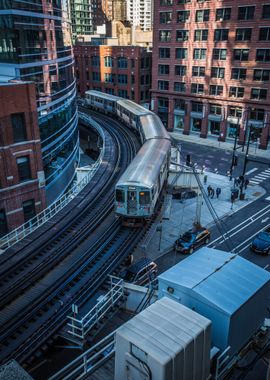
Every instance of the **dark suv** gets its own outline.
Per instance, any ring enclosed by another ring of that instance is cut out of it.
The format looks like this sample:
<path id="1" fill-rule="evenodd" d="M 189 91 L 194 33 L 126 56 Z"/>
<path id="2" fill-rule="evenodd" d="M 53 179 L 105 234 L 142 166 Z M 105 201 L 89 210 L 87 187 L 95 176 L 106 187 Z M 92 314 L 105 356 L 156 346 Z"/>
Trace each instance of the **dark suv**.
<path id="1" fill-rule="evenodd" d="M 133 283 L 137 285 L 143 285 L 149 282 L 154 280 L 156 277 L 158 272 L 156 263 L 154 263 L 151 259 L 147 258 L 142 258 L 134 264 L 133 264 L 126 269 L 120 273 L 120 278 L 121 278 L 125 281 Z"/>
<path id="2" fill-rule="evenodd" d="M 184 233 L 180 238 L 175 241 L 174 247 L 177 252 L 189 254 L 187 253 L 193 253 L 194 249 L 195 249 L 200 246 L 206 244 L 208 244 L 210 240 L 210 232 L 205 228 L 201 228 L 194 230 L 190 230 Z"/>

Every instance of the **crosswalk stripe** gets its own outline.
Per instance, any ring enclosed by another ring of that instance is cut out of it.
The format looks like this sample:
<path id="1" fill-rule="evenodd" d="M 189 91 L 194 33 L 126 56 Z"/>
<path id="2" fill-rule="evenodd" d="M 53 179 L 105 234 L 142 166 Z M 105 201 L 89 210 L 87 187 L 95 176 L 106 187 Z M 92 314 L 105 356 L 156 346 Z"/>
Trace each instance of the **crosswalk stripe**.
<path id="1" fill-rule="evenodd" d="M 265 172 L 270 172 L 270 169 L 266 169 Z"/>
<path id="2" fill-rule="evenodd" d="M 263 179 L 264 180 L 268 178 L 269 178 L 269 177 L 261 175 L 257 175 L 252 178 L 258 179 L 256 178 L 260 179 Z"/>
<path id="3" fill-rule="evenodd" d="M 258 184 L 263 181 L 259 181 L 249 180 L 250 183 Z"/>

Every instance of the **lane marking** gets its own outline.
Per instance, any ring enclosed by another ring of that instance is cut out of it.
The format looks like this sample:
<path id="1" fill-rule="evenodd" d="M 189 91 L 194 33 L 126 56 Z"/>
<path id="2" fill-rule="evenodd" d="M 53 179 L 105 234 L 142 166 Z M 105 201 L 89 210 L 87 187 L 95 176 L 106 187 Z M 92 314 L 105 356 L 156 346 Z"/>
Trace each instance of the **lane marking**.
<path id="1" fill-rule="evenodd" d="M 269 217 L 267 217 L 263 219 L 262 218 L 261 223 L 265 223 L 268 219 L 269 221 Z"/>
<path id="2" fill-rule="evenodd" d="M 246 243 L 246 242 L 250 241 L 247 245 L 237 252 L 239 253 L 246 249 L 250 244 L 250 243 L 254 236 L 255 236 L 260 232 L 264 230 L 266 226 L 265 226 L 252 235 L 250 237 L 240 244 L 237 246 L 239 247 Z"/>
<path id="3" fill-rule="evenodd" d="M 269 196 L 264 199 L 270 201 L 270 196 Z"/>
<path id="4" fill-rule="evenodd" d="M 247 175 L 248 175 L 256 171 L 257 169 L 258 171 L 258 168 L 254 168 L 245 173 Z"/>
<path id="5" fill-rule="evenodd" d="M 259 219 L 263 217 L 269 212 L 270 206 L 269 204 L 262 209 L 258 211 L 249 218 L 246 220 L 235 226 L 228 231 L 226 232 L 225 237 L 226 235 L 225 240 L 229 239 L 227 238 L 228 234 L 230 234 L 229 237 L 233 236 L 244 229 L 245 228 L 255 222 Z M 215 239 L 216 240 L 211 241 L 210 245 L 219 241 L 224 241 L 223 237 L 221 236 Z M 236 230 L 237 230 L 235 233 L 231 234 L 231 233 Z M 239 229 L 243 224 L 245 226 Z"/>

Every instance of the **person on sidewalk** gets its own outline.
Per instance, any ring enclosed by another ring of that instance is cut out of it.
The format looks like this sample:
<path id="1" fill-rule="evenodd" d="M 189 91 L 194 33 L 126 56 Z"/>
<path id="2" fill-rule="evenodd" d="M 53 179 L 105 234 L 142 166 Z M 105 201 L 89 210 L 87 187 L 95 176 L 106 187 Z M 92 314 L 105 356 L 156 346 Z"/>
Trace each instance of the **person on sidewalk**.
<path id="1" fill-rule="evenodd" d="M 221 188 L 217 187 L 216 192 L 217 199 L 218 197 L 219 199 L 219 195 L 221 194 Z"/>
<path id="2" fill-rule="evenodd" d="M 211 191 L 212 189 L 210 185 L 207 187 L 208 197 L 212 196 L 211 195 Z"/>
<path id="3" fill-rule="evenodd" d="M 204 175 L 204 183 L 206 186 L 207 182 L 207 175 Z"/>
<path id="4" fill-rule="evenodd" d="M 247 177 L 244 182 L 244 186 L 245 190 L 246 190 L 249 183 L 249 181 Z"/>
<path id="5" fill-rule="evenodd" d="M 213 199 L 215 194 L 215 192 L 213 188 L 211 188 L 211 199 Z"/>

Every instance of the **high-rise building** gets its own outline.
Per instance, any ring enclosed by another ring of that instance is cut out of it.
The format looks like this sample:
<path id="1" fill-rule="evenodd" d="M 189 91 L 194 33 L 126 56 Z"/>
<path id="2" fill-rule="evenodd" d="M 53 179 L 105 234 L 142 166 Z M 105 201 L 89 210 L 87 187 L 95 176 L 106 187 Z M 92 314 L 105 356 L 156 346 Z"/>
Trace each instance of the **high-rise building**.
<path id="1" fill-rule="evenodd" d="M 17 82 L 0 84 L 0 236 L 4 235 L 8 232 L 26 222 L 45 208 L 45 184 L 41 153 L 41 146 L 38 122 L 36 100 L 36 92 L 34 83 L 24 82 L 19 81 Z"/>
<path id="2" fill-rule="evenodd" d="M 92 3 L 92 0 L 69 0 L 69 16 L 71 21 L 72 27 L 72 33 L 74 40 L 79 36 L 84 36 L 93 34 L 94 29 L 93 26 L 93 22 L 92 17 L 93 13 L 96 13 L 96 10 Z M 93 12 L 92 11 L 93 6 Z"/>
<path id="3" fill-rule="evenodd" d="M 76 92 L 76 84 L 74 76 L 74 61 L 71 40 L 70 24 L 67 19 L 67 0 L 55 0 L 15 1 L 10 0 L 0 2 L 0 80 L 8 82 L 13 79 L 25 81 L 33 81 L 36 86 L 36 96 L 43 165 L 45 177 L 47 205 L 51 203 L 64 192 L 74 178 L 76 165 L 79 153 L 79 146 L 77 121 Z"/>
<path id="4" fill-rule="evenodd" d="M 265 149 L 268 143 L 270 116 L 270 3 L 251 0 L 211 0 L 207 1 L 197 0 L 155 0 L 154 11 L 154 36 L 152 78 L 152 105 L 170 131 L 174 130 L 186 134 L 197 134 L 199 138 L 213 137 L 221 141 L 232 141 L 236 138 L 243 144 L 249 133 L 258 143 L 259 147 Z"/>
<path id="5" fill-rule="evenodd" d="M 74 53 L 76 61 L 75 69 L 77 78 L 78 94 L 84 96 L 85 91 L 93 89 L 133 100 L 138 103 L 143 104 L 149 104 L 150 100 L 151 74 L 151 53 L 145 48 L 137 46 L 108 46 L 104 45 L 98 46 L 92 46 L 88 44 L 77 44 L 74 48 Z"/>
<path id="6" fill-rule="evenodd" d="M 151 30 L 152 28 L 152 8 L 153 0 L 127 0 L 127 20 L 131 22 L 134 28 L 135 27 L 139 26 L 143 31 Z"/>

